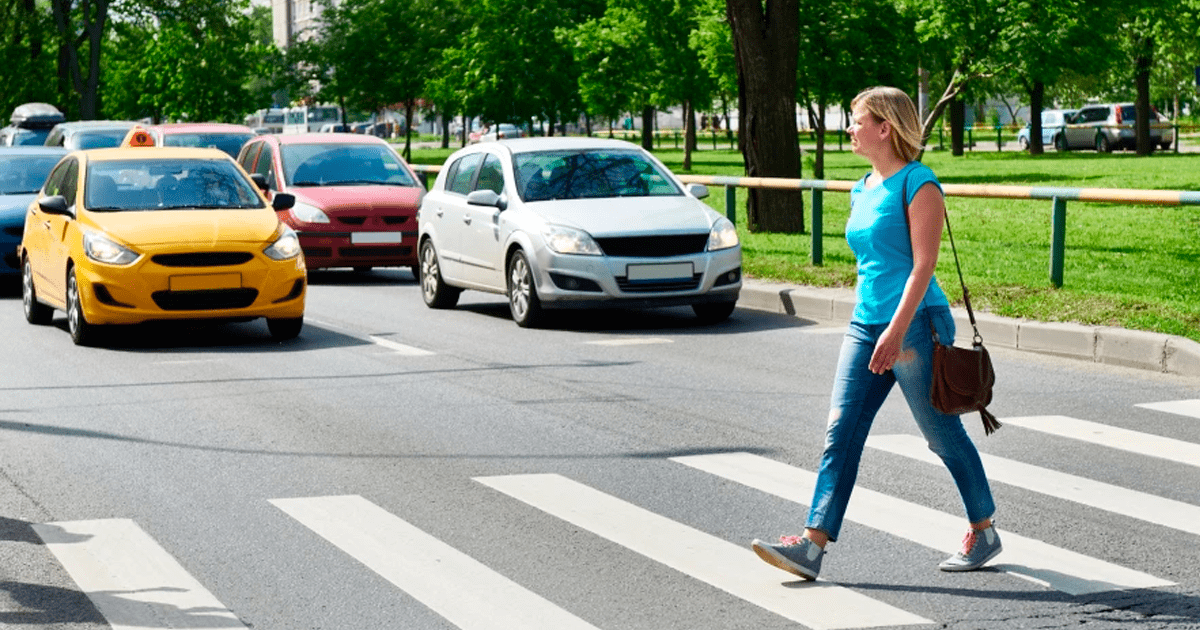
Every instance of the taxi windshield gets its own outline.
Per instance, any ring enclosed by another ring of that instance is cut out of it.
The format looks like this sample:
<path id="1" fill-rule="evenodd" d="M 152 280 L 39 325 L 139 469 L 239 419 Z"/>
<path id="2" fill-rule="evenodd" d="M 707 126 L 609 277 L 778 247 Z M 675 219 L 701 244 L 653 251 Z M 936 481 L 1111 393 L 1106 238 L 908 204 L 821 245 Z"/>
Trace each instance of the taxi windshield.
<path id="1" fill-rule="evenodd" d="M 561 199 L 656 196 L 669 196 L 683 194 L 669 177 L 639 152 L 630 150 L 596 150 L 526 152 L 514 155 L 514 168 L 517 174 L 518 193 L 526 202 Z"/>
<path id="2" fill-rule="evenodd" d="M 365 144 L 290 144 L 281 146 L 281 154 L 287 181 L 294 186 L 340 186 L 373 185 L 417 186 L 416 181 L 404 167 L 395 153 L 385 146 Z"/>
<path id="3" fill-rule="evenodd" d="M 56 155 L 38 156 L 28 156 L 7 155 L 0 157 L 0 195 L 32 194 L 40 190 L 50 172 L 58 162 L 61 156 Z"/>
<path id="4" fill-rule="evenodd" d="M 85 201 L 87 209 L 101 211 L 135 211 L 181 209 L 238 209 L 261 208 L 265 205 L 251 182 L 228 160 L 192 158 L 92 161 L 88 167 Z"/>

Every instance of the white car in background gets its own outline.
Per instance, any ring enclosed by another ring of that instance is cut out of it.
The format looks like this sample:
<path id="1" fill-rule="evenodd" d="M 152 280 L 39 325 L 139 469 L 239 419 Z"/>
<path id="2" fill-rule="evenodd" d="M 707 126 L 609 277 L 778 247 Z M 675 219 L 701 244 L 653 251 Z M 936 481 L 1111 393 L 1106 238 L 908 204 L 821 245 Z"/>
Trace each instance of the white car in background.
<path id="1" fill-rule="evenodd" d="M 432 308 L 454 308 L 462 290 L 469 289 L 507 295 L 514 322 L 523 327 L 537 326 L 547 309 L 621 306 L 638 308 L 689 305 L 703 321 L 721 322 L 733 312 L 742 283 L 740 242 L 733 223 L 699 200 L 709 193 L 703 185 L 684 186 L 666 167 L 639 146 L 617 140 L 555 137 L 487 142 L 469 146 L 449 156 L 417 214 L 420 276 L 424 301 Z"/>

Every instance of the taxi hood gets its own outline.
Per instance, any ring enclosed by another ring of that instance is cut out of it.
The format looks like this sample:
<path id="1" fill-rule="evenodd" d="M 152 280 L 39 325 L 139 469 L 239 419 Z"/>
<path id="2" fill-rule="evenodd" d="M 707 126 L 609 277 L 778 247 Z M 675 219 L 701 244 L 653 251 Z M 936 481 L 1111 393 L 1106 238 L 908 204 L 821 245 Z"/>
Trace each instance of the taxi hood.
<path id="1" fill-rule="evenodd" d="M 146 246 L 180 244 L 214 245 L 222 243 L 269 243 L 273 241 L 280 222 L 273 209 L 264 207 L 255 209 L 221 210 L 167 210 L 104 212 L 91 212 L 89 218 L 91 223 L 108 234 L 131 246 Z"/>

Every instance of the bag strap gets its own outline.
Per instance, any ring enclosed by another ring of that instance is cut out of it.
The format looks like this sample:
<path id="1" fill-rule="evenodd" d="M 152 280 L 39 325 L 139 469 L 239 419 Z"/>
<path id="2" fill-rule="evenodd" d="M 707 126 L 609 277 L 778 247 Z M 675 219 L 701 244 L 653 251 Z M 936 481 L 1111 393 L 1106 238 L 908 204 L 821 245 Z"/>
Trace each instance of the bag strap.
<path id="1" fill-rule="evenodd" d="M 944 204 L 943 209 L 947 233 L 951 244 L 958 275 L 963 294 L 963 299 L 974 334 L 973 339 L 973 345 L 978 346 L 982 345 L 983 340 L 978 330 L 977 324 L 969 298 L 969 292 L 966 286 L 953 237 L 947 209 Z M 906 173 L 902 185 L 902 201 L 906 222 L 911 231 L 911 221 L 909 217 L 909 203 L 907 195 L 907 182 L 908 176 Z M 931 321 L 931 328 L 935 342 L 939 340 Z"/>

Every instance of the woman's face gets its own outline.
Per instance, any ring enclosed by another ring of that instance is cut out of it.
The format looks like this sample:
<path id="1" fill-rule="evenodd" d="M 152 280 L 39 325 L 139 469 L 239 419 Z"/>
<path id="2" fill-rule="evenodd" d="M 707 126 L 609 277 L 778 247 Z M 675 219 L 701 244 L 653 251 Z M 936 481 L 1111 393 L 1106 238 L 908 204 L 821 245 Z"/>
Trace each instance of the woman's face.
<path id="1" fill-rule="evenodd" d="M 857 154 L 869 159 L 880 154 L 881 150 L 890 151 L 890 124 L 885 121 L 878 120 L 861 102 L 852 110 L 852 123 L 848 131 L 851 139 L 852 151 Z"/>

